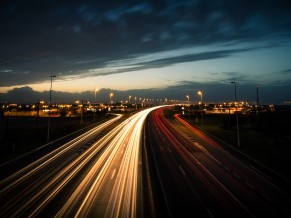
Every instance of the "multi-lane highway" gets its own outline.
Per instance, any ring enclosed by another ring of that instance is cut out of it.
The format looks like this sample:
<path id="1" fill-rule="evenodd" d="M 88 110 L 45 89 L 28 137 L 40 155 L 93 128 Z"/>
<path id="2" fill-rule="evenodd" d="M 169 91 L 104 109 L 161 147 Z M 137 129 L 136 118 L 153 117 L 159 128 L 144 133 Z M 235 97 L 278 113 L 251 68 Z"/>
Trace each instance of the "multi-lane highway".
<path id="1" fill-rule="evenodd" d="M 140 156 L 143 123 L 147 115 L 153 108 L 139 112 L 120 124 L 113 130 L 100 140 L 92 144 L 85 143 L 87 138 L 99 131 L 101 127 L 97 127 L 60 147 L 8 177 L 0 182 L 0 217 L 29 217 L 33 216 L 46 217 L 113 217 L 135 217 L 142 213 L 143 198 L 141 192 L 136 191 L 141 187 L 141 180 L 138 169 L 141 167 Z M 113 122 L 113 120 L 107 122 Z"/>
<path id="2" fill-rule="evenodd" d="M 257 169 L 233 156 L 202 131 L 190 125 L 177 115 L 169 120 L 163 116 L 163 107 L 156 107 L 141 111 L 128 118 L 99 140 L 93 138 L 104 128 L 120 118 L 119 116 L 96 127 L 63 145 L 18 171 L 0 181 L 0 217 L 262 217 L 267 215 L 273 217 L 290 217 L 291 199 L 289 195 L 285 193 Z"/>
<path id="3" fill-rule="evenodd" d="M 154 164 L 152 167 L 153 177 L 156 181 L 156 189 L 160 190 L 157 196 L 158 202 L 157 208 L 161 208 L 159 212 L 162 216 L 185 217 L 267 217 L 291 217 L 291 197 L 275 185 L 263 174 L 252 166 L 246 163 L 241 161 L 233 156 L 202 131 L 190 125 L 177 115 L 172 120 L 166 119 L 163 115 L 163 108 L 153 111 L 147 124 L 147 128 L 149 136 L 149 153 Z"/>

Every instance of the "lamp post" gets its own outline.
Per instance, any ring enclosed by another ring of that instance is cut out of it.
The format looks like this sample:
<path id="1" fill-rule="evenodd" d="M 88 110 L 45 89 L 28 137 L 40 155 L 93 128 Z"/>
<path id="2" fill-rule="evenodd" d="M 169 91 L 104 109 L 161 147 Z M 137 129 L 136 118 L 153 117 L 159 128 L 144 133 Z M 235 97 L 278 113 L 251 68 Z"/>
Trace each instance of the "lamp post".
<path id="1" fill-rule="evenodd" d="M 94 102 L 96 105 L 96 92 L 100 91 L 98 89 L 97 87 L 94 92 L 95 92 L 94 99 L 95 102 Z"/>
<path id="2" fill-rule="evenodd" d="M 111 99 L 113 95 L 113 93 L 110 93 L 110 106 L 112 104 L 112 100 Z M 110 108 L 110 107 L 109 106 L 109 108 Z"/>
<path id="3" fill-rule="evenodd" d="M 129 95 L 129 99 L 128 103 L 130 104 L 131 95 L 130 97 Z"/>
<path id="4" fill-rule="evenodd" d="M 203 103 L 202 98 L 203 100 L 203 94 L 202 90 L 200 90 L 198 91 L 198 95 L 200 95 L 201 99 L 201 119 L 202 129 L 203 127 Z"/>
<path id="5" fill-rule="evenodd" d="M 53 77 L 57 77 L 51 73 L 50 78 L 51 79 L 50 90 L 49 100 L 48 109 L 48 125 L 47 140 L 47 144 L 50 140 L 50 117 L 51 103 L 52 87 L 52 83 Z"/>
<path id="6" fill-rule="evenodd" d="M 235 90 L 235 101 L 236 113 L 237 133 L 237 143 L 238 141 L 237 147 L 240 148 L 240 142 L 239 127 L 239 121 L 238 117 L 237 106 L 236 104 L 238 103 L 237 100 L 237 91 L 235 78 L 234 77 L 234 81 L 230 82 L 234 84 Z"/>
<path id="7" fill-rule="evenodd" d="M 80 106 L 81 110 L 81 119 L 80 123 L 83 124 L 83 117 L 84 113 L 83 115 L 84 110 L 83 112 L 84 107 L 83 109 L 84 104 L 82 99 L 81 101 L 81 108 Z"/>
<path id="8" fill-rule="evenodd" d="M 98 92 L 98 90 L 99 89 L 95 88 L 94 102 L 95 106 L 94 115 L 94 122 L 95 124 L 96 110 L 96 92 Z"/>
<path id="9" fill-rule="evenodd" d="M 189 95 L 186 96 L 188 100 L 188 109 L 189 121 L 190 119 L 190 110 L 189 112 L 190 108 L 190 99 Z"/>
<path id="10" fill-rule="evenodd" d="M 259 110 L 259 86 L 257 83 L 256 88 L 256 100 L 257 108 L 256 112 L 260 111 Z"/>

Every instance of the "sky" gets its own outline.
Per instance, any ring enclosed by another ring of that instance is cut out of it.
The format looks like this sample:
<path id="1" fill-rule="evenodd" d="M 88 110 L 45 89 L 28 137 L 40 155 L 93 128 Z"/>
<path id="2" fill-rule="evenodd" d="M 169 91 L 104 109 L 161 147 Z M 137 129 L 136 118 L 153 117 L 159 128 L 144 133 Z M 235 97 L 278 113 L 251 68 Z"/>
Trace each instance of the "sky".
<path id="1" fill-rule="evenodd" d="M 63 101 L 73 94 L 81 98 L 82 93 L 93 93 L 96 88 L 104 92 L 103 98 L 111 92 L 119 93 L 115 100 L 123 100 L 127 95 L 152 96 L 158 98 L 166 97 L 170 99 L 185 99 L 188 94 L 194 101 L 198 101 L 197 90 L 202 90 L 206 102 L 234 100 L 234 84 L 230 81 L 236 80 L 238 100 L 252 102 L 256 97 L 256 88 L 258 84 L 261 102 L 282 104 L 291 101 L 291 0 L 167 0 L 129 1 L 121 0 L 115 1 L 107 0 L 85 1 L 44 0 L 2 0 L 0 6 L 0 101 L 33 101 L 48 94 L 50 87 L 50 75 L 56 75 L 53 79 L 53 90 L 58 101 Z"/>

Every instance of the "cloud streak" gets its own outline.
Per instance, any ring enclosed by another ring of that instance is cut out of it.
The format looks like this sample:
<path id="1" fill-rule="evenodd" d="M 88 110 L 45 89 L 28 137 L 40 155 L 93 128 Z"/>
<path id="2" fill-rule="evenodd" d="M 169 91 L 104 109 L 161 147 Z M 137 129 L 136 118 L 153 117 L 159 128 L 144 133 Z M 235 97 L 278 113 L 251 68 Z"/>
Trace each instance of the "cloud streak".
<path id="1" fill-rule="evenodd" d="M 203 0 L 155 1 L 151 0 L 139 3 L 124 0 L 114 1 L 101 0 L 94 2 L 71 1 L 68 5 L 66 1 L 59 0 L 43 1 L 20 1 L 4 1 L 0 3 L 0 48 L 0 86 L 8 86 L 40 83 L 48 80 L 48 76 L 52 71 L 61 73 L 60 79 L 74 79 L 99 75 L 108 75 L 154 68 L 158 68 L 180 63 L 221 58 L 230 56 L 244 50 L 223 50 L 200 53 L 178 55 L 174 57 L 152 59 L 147 61 L 130 64 L 126 67 L 122 65 L 113 70 L 107 68 L 109 63 L 134 59 L 149 54 L 179 49 L 187 47 L 214 44 L 238 42 L 251 42 L 259 40 L 276 40 L 291 37 L 291 2 L 283 0 L 257 1 L 251 2 L 243 0 L 234 1 L 228 0 L 217 1 Z"/>
<path id="2" fill-rule="evenodd" d="M 129 63 L 125 66 L 121 66 L 118 64 L 124 60 L 119 60 L 117 64 L 113 61 L 112 63 L 108 62 L 109 63 L 104 62 L 101 60 L 82 60 L 71 63 L 71 61 L 68 61 L 68 65 L 64 64 L 60 67 L 54 66 L 54 68 L 51 68 L 51 72 L 64 72 L 58 76 L 57 80 L 72 80 L 87 77 L 104 76 L 137 71 L 155 68 L 160 68 L 181 63 L 215 59 L 223 58 L 228 57 L 234 54 L 248 51 L 253 50 L 258 48 L 247 48 L 243 49 L 238 49 L 220 50 L 208 52 L 204 52 L 192 54 L 184 54 L 170 57 L 158 58 L 155 56 L 150 60 L 144 61 L 140 59 L 140 57 L 127 60 L 123 61 Z M 25 72 L 9 70 L 1 70 L 0 79 L 1 77 L 2 82 L 12 86 L 13 85 L 23 85 L 29 83 L 36 83 L 41 82 L 44 80 L 48 80 L 49 71 L 46 71 L 46 78 L 44 78 L 44 75 L 37 70 L 31 68 L 31 72 L 25 71 Z M 42 69 L 41 65 L 36 69 Z M 17 81 L 13 80 L 17 75 Z M 44 62 L 40 62 L 39 65 L 40 65 Z M 59 63 L 62 60 L 58 60 Z"/>

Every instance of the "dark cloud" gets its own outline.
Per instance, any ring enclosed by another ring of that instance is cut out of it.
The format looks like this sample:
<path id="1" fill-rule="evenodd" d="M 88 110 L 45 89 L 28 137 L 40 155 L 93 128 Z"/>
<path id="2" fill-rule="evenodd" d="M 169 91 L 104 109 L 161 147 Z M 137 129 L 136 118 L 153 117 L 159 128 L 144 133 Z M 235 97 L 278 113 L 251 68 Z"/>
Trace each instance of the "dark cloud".
<path id="1" fill-rule="evenodd" d="M 288 69 L 283 71 L 282 70 L 281 74 L 291 74 L 291 69 Z"/>
<path id="2" fill-rule="evenodd" d="M 77 77 L 81 70 L 92 68 L 101 68 L 111 61 L 122 60 L 139 55 L 196 45 L 205 45 L 214 43 L 240 41 L 252 41 L 279 36 L 290 37 L 291 15 L 291 2 L 287 0 L 240 0 L 236 1 L 228 0 L 215 1 L 207 0 L 199 0 L 129 1 L 122 0 L 118 1 L 71 1 L 49 0 L 38 1 L 34 0 L 25 0 L 11 1 L 5 0 L 0 2 L 0 60 L 1 86 L 9 86 L 46 81 L 51 71 L 57 70 L 64 77 L 68 76 Z M 181 56 L 176 58 L 150 61 L 143 65 L 155 66 L 164 66 L 172 60 L 177 63 L 209 58 L 213 59 L 225 55 L 219 52 L 215 54 L 204 54 Z"/>
<path id="3" fill-rule="evenodd" d="M 46 74 L 38 72 L 41 69 L 45 69 L 45 66 L 42 66 L 43 62 L 44 61 L 40 61 L 35 64 L 31 63 L 31 71 L 27 71 L 23 72 L 15 70 L 6 69 L 0 70 L 0 77 L 2 81 L 7 81 L 6 84 L 11 85 L 21 85 L 24 83 L 36 83 L 39 81 L 48 80 L 50 72 L 64 72 L 58 76 L 58 80 L 64 80 L 69 75 L 71 80 L 73 77 L 74 79 L 88 77 L 109 75 L 142 70 L 154 68 L 159 68 L 168 66 L 180 63 L 214 59 L 222 58 L 230 56 L 237 53 L 242 52 L 253 50 L 259 48 L 246 48 L 244 49 L 240 49 L 220 50 L 216 51 L 191 54 L 162 58 L 158 58 L 154 60 L 146 61 L 134 61 L 121 69 L 113 70 L 108 70 L 98 71 L 94 73 L 91 72 L 85 73 L 91 69 L 101 69 L 102 67 L 106 67 L 107 62 L 100 60 L 76 60 L 78 61 L 60 59 L 56 60 L 54 65 L 50 67 L 49 71 L 45 70 Z M 70 70 L 70 66 L 73 66 L 74 71 Z M 17 77 L 16 81 L 12 80 Z M 79 71 L 83 71 L 82 75 Z M 33 65 L 37 65 L 34 68 Z"/>

